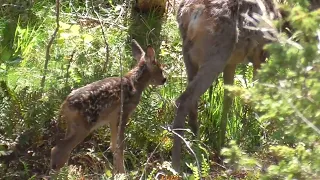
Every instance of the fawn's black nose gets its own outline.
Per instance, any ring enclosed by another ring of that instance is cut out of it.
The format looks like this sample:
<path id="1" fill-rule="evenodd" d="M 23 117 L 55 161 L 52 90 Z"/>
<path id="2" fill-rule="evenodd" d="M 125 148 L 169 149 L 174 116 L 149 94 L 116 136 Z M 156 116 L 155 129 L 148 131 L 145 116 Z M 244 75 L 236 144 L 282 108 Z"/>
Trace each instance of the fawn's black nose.
<path id="1" fill-rule="evenodd" d="M 165 77 L 162 82 L 164 84 L 165 83 L 167 79 Z"/>

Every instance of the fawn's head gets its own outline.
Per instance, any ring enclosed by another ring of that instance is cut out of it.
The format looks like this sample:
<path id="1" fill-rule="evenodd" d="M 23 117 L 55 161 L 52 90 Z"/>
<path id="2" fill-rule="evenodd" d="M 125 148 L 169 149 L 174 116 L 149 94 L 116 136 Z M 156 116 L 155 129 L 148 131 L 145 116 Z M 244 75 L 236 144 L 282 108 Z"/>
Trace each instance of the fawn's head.
<path id="1" fill-rule="evenodd" d="M 133 56 L 138 62 L 142 62 L 146 63 L 148 71 L 149 71 L 151 75 L 150 78 L 150 84 L 155 85 L 163 85 L 166 81 L 166 79 L 163 74 L 163 70 L 162 66 L 155 58 L 155 52 L 153 48 L 149 45 L 146 50 L 146 52 L 143 51 L 143 50 L 137 42 L 133 39 L 132 42 L 132 50 Z"/>

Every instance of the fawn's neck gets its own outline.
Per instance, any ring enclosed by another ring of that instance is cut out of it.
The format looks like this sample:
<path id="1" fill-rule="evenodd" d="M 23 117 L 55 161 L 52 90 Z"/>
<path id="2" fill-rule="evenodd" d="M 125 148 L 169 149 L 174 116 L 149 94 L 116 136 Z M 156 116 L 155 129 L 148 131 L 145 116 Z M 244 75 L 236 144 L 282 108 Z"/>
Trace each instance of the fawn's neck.
<path id="1" fill-rule="evenodd" d="M 142 92 L 146 87 L 149 83 L 150 81 L 151 75 L 147 67 L 147 65 L 145 61 L 141 61 L 129 72 L 128 72 L 126 76 L 131 80 L 134 86 L 137 91 Z"/>

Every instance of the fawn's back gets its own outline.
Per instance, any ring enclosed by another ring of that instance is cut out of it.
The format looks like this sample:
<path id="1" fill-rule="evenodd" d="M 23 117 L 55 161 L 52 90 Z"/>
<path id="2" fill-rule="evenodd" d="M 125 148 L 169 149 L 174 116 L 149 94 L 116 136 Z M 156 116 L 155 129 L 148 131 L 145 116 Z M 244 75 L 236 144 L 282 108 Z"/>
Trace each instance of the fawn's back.
<path id="1" fill-rule="evenodd" d="M 124 128 L 131 114 L 135 109 L 139 103 L 143 90 L 147 88 L 148 85 L 162 85 L 166 82 L 166 78 L 164 77 L 161 64 L 156 61 L 154 49 L 149 45 L 146 52 L 144 52 L 138 43 L 133 39 L 132 46 L 133 57 L 137 60 L 137 65 L 124 76 L 122 77 L 111 77 L 98 81 L 92 83 L 71 92 L 61 106 L 60 114 L 62 120 L 65 120 L 67 124 L 67 129 L 65 138 L 59 141 L 55 147 L 51 151 L 51 168 L 57 170 L 61 168 L 67 161 L 73 148 L 75 147 L 87 137 L 89 133 L 102 126 L 109 124 L 111 131 L 111 150 L 115 152 L 116 148 L 120 115 L 122 116 L 122 123 L 120 125 L 119 138 L 121 143 L 119 148 L 120 153 L 114 156 L 114 160 L 115 172 L 124 172 L 123 155 Z M 122 106 L 122 110 L 120 114 L 121 104 Z"/>
<path id="2" fill-rule="evenodd" d="M 117 119 L 120 111 L 121 97 L 121 87 L 123 91 L 123 103 L 133 103 L 137 105 L 139 101 L 139 94 L 135 93 L 135 88 L 132 82 L 126 77 L 121 78 L 119 77 L 113 77 L 111 78 L 106 78 L 102 80 L 92 83 L 80 88 L 75 90 L 67 97 L 62 106 L 62 114 L 66 115 L 69 114 L 75 114 L 79 116 L 78 118 L 66 118 L 66 120 L 81 119 L 85 119 L 88 125 L 87 125 L 90 130 L 91 131 L 98 127 L 106 124 L 113 119 Z"/>

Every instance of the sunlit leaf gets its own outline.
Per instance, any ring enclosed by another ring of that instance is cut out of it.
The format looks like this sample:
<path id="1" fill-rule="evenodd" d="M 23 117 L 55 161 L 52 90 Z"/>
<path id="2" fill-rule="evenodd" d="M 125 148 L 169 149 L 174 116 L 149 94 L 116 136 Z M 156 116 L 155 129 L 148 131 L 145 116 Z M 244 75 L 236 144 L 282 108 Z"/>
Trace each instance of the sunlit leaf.
<path id="1" fill-rule="evenodd" d="M 61 20 L 59 23 L 60 28 L 59 26 L 59 29 L 65 30 L 70 29 L 71 25 L 63 22 Z"/>
<path id="2" fill-rule="evenodd" d="M 72 25 L 70 29 L 71 33 L 76 36 L 77 35 L 79 35 L 80 31 L 80 25 Z"/>
<path id="3" fill-rule="evenodd" d="M 91 43 L 89 42 L 93 41 L 94 38 L 92 38 L 94 37 L 88 34 L 84 34 L 82 36 L 85 44 L 86 43 Z"/>

